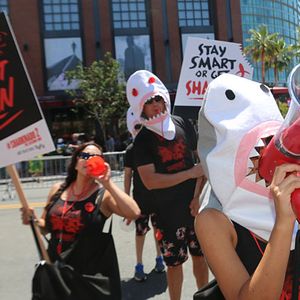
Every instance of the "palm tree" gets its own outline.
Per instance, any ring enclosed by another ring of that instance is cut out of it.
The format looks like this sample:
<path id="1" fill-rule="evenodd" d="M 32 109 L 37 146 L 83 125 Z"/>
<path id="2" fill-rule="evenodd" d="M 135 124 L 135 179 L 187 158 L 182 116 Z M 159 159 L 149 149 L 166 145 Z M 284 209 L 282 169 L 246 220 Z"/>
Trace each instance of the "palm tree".
<path id="1" fill-rule="evenodd" d="M 267 28 L 266 25 L 262 25 L 260 26 L 259 26 L 258 30 L 252 29 L 249 30 L 250 36 L 250 38 L 246 40 L 249 44 L 244 50 L 246 54 L 251 55 L 252 58 L 254 62 L 261 62 L 261 74 L 262 82 L 265 83 L 265 75 L 266 63 L 268 59 L 273 48 L 272 47 L 273 42 L 277 39 L 278 35 L 278 33 L 270 34 L 269 33 Z"/>
<path id="2" fill-rule="evenodd" d="M 271 47 L 268 58 L 266 64 L 267 67 L 272 67 L 274 71 L 274 85 L 277 86 L 278 82 L 278 73 L 283 71 L 284 69 L 288 67 L 292 59 L 293 55 L 293 47 L 291 46 L 287 46 L 283 38 L 281 38 L 273 41 Z"/>

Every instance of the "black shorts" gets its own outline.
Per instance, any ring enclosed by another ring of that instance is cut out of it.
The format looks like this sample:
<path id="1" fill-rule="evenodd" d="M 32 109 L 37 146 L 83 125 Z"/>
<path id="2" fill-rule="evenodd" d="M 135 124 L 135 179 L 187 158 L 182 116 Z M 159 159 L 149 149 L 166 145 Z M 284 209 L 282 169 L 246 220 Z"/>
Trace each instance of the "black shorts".
<path id="1" fill-rule="evenodd" d="M 157 218 L 155 214 L 152 214 L 148 215 L 142 215 L 137 219 L 135 220 L 136 230 L 136 235 L 139 236 L 145 235 L 150 229 L 149 224 L 149 218 L 150 218 L 152 226 L 152 227 L 156 227 L 157 226 L 157 222 L 156 220 Z"/>
<path id="2" fill-rule="evenodd" d="M 187 227 L 181 227 L 176 230 L 173 235 L 168 234 L 168 237 L 164 236 L 164 232 L 160 230 L 156 235 L 164 260 L 167 266 L 176 266 L 181 264 L 185 262 L 188 258 L 188 251 L 193 256 L 203 256 L 201 248 L 197 238 L 193 227 Z"/>

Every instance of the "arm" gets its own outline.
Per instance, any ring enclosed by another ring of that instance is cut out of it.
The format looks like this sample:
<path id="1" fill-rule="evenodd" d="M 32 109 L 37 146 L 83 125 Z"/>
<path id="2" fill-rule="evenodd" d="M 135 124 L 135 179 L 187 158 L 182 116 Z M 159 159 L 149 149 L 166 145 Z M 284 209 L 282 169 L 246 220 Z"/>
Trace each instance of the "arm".
<path id="1" fill-rule="evenodd" d="M 101 211 L 108 217 L 113 213 L 115 213 L 130 220 L 138 218 L 140 214 L 140 210 L 134 199 L 127 194 L 122 190 L 111 180 L 110 173 L 110 166 L 106 163 L 107 167 L 107 171 L 105 175 L 102 175 L 95 179 L 103 185 L 106 190 L 102 203 L 101 207 Z"/>
<path id="2" fill-rule="evenodd" d="M 126 194 L 130 195 L 131 184 L 132 176 L 132 169 L 128 167 L 125 167 L 124 170 L 124 190 Z"/>
<path id="3" fill-rule="evenodd" d="M 154 164 L 146 164 L 148 165 L 139 166 L 138 169 L 139 174 L 146 188 L 150 190 L 153 189 L 167 188 L 176 185 L 185 181 L 189 179 L 201 177 L 203 176 L 203 172 L 202 168 L 200 164 L 198 164 L 187 170 L 182 171 L 172 174 L 168 174 L 156 173 Z"/>
<path id="4" fill-rule="evenodd" d="M 207 180 L 205 176 L 203 176 L 198 178 L 197 179 L 197 180 L 194 192 L 194 196 L 190 203 L 190 205 L 191 215 L 195 217 L 198 213 L 200 206 L 200 195 L 202 191 Z M 197 152 L 196 150 L 192 153 L 194 153 L 195 160 L 199 163 L 200 163 L 200 160 Z"/>
<path id="5" fill-rule="evenodd" d="M 47 232 L 45 228 L 45 224 L 46 210 L 44 207 L 44 209 L 40 218 L 37 217 L 35 212 L 34 209 L 31 208 L 27 211 L 26 212 L 24 208 L 21 208 L 22 216 L 22 220 L 23 224 L 28 225 L 29 223 L 30 218 L 33 217 L 35 221 L 36 222 L 37 222 L 42 234 L 47 234 Z M 48 195 L 47 201 L 45 205 L 45 207 L 49 204 L 50 201 L 52 197 L 57 191 L 61 185 L 63 183 L 55 183 L 51 188 Z"/>
<path id="6" fill-rule="evenodd" d="M 276 212 L 276 220 L 267 246 L 263 256 L 254 273 L 250 277 L 235 251 L 237 239 L 234 227 L 224 214 L 213 209 L 208 209 L 203 211 L 197 216 L 195 226 L 197 235 L 208 263 L 217 280 L 226 299 L 279 299 L 282 290 L 290 252 L 291 241 L 295 218 L 290 205 L 290 196 L 293 190 L 300 187 L 300 178 L 293 175 L 289 176 L 285 179 L 286 174 L 291 171 L 300 170 L 300 166 L 290 165 L 294 167 L 282 167 L 276 169 L 271 187 L 274 197 Z M 222 249 L 222 255 L 220 255 L 220 249 Z"/>
<path id="7" fill-rule="evenodd" d="M 198 213 L 200 206 L 200 195 L 207 180 L 205 176 L 204 176 L 197 178 L 196 186 L 195 187 L 194 196 L 190 203 L 190 205 L 191 215 L 195 217 Z"/>

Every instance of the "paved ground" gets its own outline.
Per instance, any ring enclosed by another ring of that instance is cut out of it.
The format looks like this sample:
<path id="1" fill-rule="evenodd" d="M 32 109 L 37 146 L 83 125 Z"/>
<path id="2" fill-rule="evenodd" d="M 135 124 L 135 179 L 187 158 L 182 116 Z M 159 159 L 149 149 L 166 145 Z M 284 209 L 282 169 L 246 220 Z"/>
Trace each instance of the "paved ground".
<path id="1" fill-rule="evenodd" d="M 17 198 L 4 201 L 0 201 L 0 289 L 0 299 L 11 300 L 23 300 L 30 299 L 31 279 L 33 275 L 35 263 L 39 261 L 30 227 L 21 225 L 19 210 L 18 210 L 19 204 Z M 148 299 L 163 300 L 168 299 L 168 293 L 165 273 L 161 274 L 157 274 L 153 271 L 155 256 L 154 240 L 151 231 L 147 236 L 145 245 L 144 258 L 145 270 L 148 274 L 148 280 L 143 283 L 136 283 L 132 278 L 135 262 L 134 231 L 126 232 L 121 229 L 120 223 L 121 219 L 116 216 L 113 221 L 113 231 L 119 262 L 122 282 L 123 300 L 141 300 Z M 192 299 L 192 295 L 196 291 L 196 287 L 192 273 L 191 264 L 191 259 L 184 264 L 184 272 L 185 276 L 182 297 L 183 300 L 188 299 Z M 41 213 L 41 206 L 48 192 L 48 188 L 36 189 L 25 189 L 24 190 L 28 200 L 36 207 L 37 213 Z M 0 200 L 2 195 L 0 190 Z"/>

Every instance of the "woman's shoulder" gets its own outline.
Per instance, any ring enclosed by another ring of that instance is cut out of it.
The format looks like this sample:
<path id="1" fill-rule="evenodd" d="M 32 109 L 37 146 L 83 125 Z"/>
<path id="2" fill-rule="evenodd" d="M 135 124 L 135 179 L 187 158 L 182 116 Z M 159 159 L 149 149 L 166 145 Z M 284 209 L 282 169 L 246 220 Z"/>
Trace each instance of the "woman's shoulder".
<path id="1" fill-rule="evenodd" d="M 56 193 L 63 183 L 64 182 L 58 182 L 54 184 L 53 184 L 51 188 L 50 187 L 49 196 L 52 196 Z"/>
<path id="2" fill-rule="evenodd" d="M 234 227 L 232 222 L 223 212 L 213 208 L 208 208 L 203 210 L 198 214 L 196 218 L 196 222 L 197 230 L 198 230 L 200 234 L 217 237 L 217 236 L 227 234 L 230 236 L 236 236 Z"/>

